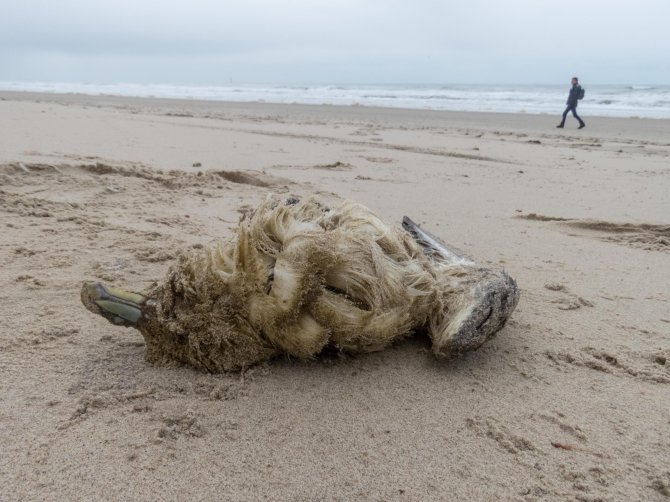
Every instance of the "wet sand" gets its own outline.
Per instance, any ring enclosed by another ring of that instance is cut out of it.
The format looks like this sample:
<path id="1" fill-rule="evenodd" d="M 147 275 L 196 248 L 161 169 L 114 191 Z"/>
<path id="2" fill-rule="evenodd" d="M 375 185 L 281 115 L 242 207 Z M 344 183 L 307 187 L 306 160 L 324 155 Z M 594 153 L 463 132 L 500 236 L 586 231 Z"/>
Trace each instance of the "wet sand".
<path id="1" fill-rule="evenodd" d="M 351 107 L 225 103 L 0 92 L 0 300 L 0 499 L 289 500 L 667 500 L 670 495 L 670 133 L 670 121 L 585 117 L 587 128 L 577 132 L 575 122 L 557 131 L 558 116 L 456 113 Z M 86 311 L 79 302 L 80 282 L 90 278 L 141 291 L 162 276 L 179 253 L 230 235 L 242 214 L 270 193 L 354 198 L 391 222 L 408 215 L 448 243 L 491 268 L 504 269 L 519 281 L 521 301 L 508 326 L 479 351 L 452 363 L 435 361 L 421 335 L 379 353 L 356 357 L 331 355 L 312 362 L 278 360 L 235 374 L 210 375 L 182 367 L 154 367 L 143 361 L 144 343 L 134 330 L 115 327 Z"/>

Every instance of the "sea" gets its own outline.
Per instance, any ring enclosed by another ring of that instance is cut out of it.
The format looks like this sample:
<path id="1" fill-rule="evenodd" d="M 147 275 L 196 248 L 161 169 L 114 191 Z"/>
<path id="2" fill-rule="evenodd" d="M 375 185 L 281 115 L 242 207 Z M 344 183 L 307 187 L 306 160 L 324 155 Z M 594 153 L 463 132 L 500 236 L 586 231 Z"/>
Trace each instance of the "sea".
<path id="1" fill-rule="evenodd" d="M 448 85 L 428 84 L 386 85 L 382 84 L 294 85 L 231 84 L 225 85 L 194 85 L 110 83 L 20 82 L 0 81 L 0 90 L 57 93 L 75 93 L 91 95 L 107 95 L 246 102 L 320 104 L 482 112 L 504 112 L 538 114 L 560 114 L 563 110 L 570 85 Z M 585 98 L 579 104 L 580 113 L 586 116 L 601 116 L 647 118 L 670 118 L 670 85 L 603 85 L 584 82 Z"/>

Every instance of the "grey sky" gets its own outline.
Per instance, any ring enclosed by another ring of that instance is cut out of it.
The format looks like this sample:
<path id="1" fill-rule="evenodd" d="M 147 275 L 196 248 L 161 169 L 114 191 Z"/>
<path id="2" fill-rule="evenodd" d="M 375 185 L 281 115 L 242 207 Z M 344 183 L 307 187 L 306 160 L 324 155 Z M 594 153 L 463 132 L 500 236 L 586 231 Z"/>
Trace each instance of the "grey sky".
<path id="1" fill-rule="evenodd" d="M 402 0 L 241 0 L 237 2 L 209 0 L 172 1 L 146 0 L 0 0 L 0 80 L 14 80 L 214 84 L 227 83 L 230 76 L 237 82 L 294 83 L 564 83 L 573 73 L 592 83 L 670 83 L 670 29 L 670 3 L 666 0 L 639 0 L 631 3 L 614 0 L 472 0 L 465 1 Z"/>

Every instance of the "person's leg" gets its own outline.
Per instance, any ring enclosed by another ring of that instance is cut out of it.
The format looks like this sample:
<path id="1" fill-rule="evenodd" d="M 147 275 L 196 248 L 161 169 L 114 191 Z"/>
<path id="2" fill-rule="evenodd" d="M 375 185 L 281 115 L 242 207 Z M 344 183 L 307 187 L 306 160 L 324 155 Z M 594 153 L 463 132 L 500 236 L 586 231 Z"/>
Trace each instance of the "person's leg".
<path id="1" fill-rule="evenodd" d="M 568 106 L 563 113 L 561 123 L 556 127 L 560 128 L 564 127 L 567 115 L 570 109 L 570 106 Z"/>
<path id="2" fill-rule="evenodd" d="M 576 108 L 576 106 L 573 106 L 572 109 L 572 113 L 575 119 L 577 119 L 580 125 L 579 127 L 580 129 L 586 126 L 584 122 L 579 116 L 577 113 Z"/>

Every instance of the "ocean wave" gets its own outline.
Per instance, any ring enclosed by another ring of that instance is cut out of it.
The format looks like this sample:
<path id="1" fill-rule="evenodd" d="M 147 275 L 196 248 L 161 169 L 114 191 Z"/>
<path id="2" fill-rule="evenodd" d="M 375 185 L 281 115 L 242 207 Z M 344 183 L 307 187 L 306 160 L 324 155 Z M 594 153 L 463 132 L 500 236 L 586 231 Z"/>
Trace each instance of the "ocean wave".
<path id="1" fill-rule="evenodd" d="M 404 95 L 398 94 L 364 94 L 359 97 L 373 99 L 395 99 L 418 100 L 444 100 L 448 101 L 451 100 L 455 101 L 467 99 L 466 98 L 460 97 L 440 95 L 426 95 L 408 94 Z"/>
<path id="2" fill-rule="evenodd" d="M 148 97 L 211 100 L 216 101 L 321 104 L 354 106 L 382 106 L 402 108 L 439 110 L 555 114 L 563 112 L 568 91 L 565 86 L 529 85 L 332 85 L 265 85 L 257 84 L 213 85 L 190 85 L 118 83 L 4 82 L 0 82 L 0 90 Z M 585 115 L 598 115 L 627 117 L 632 115 L 655 118 L 670 118 L 670 86 L 610 86 L 586 85 L 587 91 L 586 99 L 580 102 L 580 111 Z"/>

